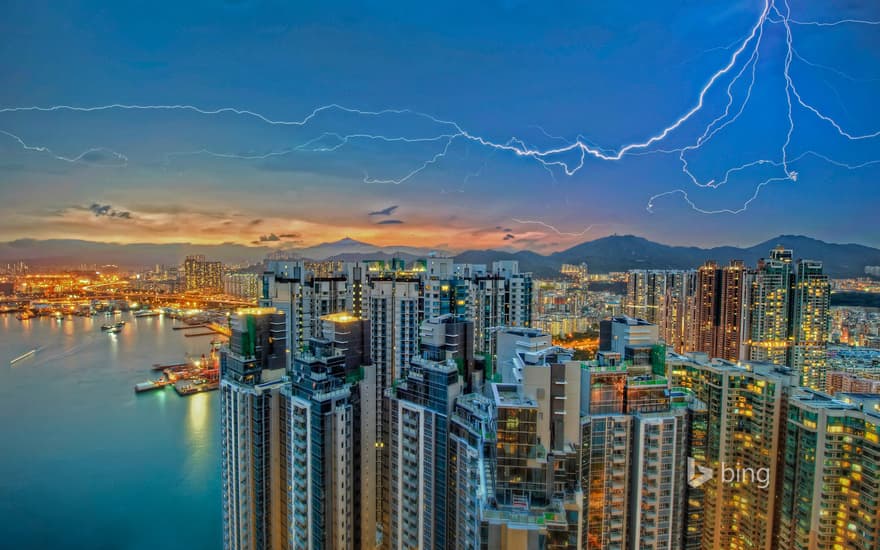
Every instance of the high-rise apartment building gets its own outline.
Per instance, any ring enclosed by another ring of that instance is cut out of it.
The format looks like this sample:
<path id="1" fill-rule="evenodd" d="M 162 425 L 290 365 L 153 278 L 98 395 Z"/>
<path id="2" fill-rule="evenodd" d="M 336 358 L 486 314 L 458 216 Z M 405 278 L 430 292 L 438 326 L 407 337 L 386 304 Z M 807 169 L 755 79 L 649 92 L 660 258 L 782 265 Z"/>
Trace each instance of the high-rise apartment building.
<path id="1" fill-rule="evenodd" d="M 284 314 L 272 308 L 254 308 L 239 311 L 230 318 L 231 335 L 228 347 L 221 352 L 220 402 L 222 455 L 221 462 L 223 525 L 223 544 L 225 549 L 233 550 L 282 548 L 285 540 L 282 500 L 283 488 L 281 480 L 280 395 L 286 363 L 286 336 Z"/>
<path id="2" fill-rule="evenodd" d="M 419 357 L 418 331 L 422 316 L 421 280 L 417 274 L 400 271 L 385 272 L 369 272 L 364 290 L 366 313 L 371 325 L 371 353 L 375 370 L 375 383 L 370 385 L 374 394 L 372 400 L 375 405 L 375 433 L 364 436 L 374 438 L 375 508 L 380 540 L 386 545 L 392 540 L 390 530 L 391 522 L 389 465 L 390 455 L 389 438 L 390 420 L 388 408 L 389 403 L 384 399 L 386 391 L 397 381 L 406 377 L 406 372 L 413 360 Z"/>
<path id="3" fill-rule="evenodd" d="M 792 341 L 789 365 L 800 374 L 802 385 L 821 391 L 825 389 L 826 347 L 829 339 L 830 307 L 830 285 L 827 275 L 823 275 L 822 262 L 807 260 L 799 260 L 796 265 L 791 294 L 792 299 L 790 312 L 791 320 L 790 332 Z"/>
<path id="4" fill-rule="evenodd" d="M 765 361 L 780 365 L 786 365 L 789 358 L 790 338 L 789 340 L 790 300 L 791 251 L 778 247 L 771 251 L 770 258 L 759 261 L 758 266 L 750 285 L 749 294 L 749 312 L 748 359 L 752 361 Z"/>
<path id="5" fill-rule="evenodd" d="M 706 550 L 717 548 L 752 548 L 769 550 L 775 547 L 775 538 L 778 527 L 777 503 L 780 495 L 780 457 L 784 448 L 786 415 L 789 398 L 797 384 L 797 377 L 791 369 L 770 364 L 751 362 L 742 367 L 721 359 L 708 361 L 692 357 L 688 359 L 678 357 L 669 362 L 673 386 L 685 388 L 706 405 L 706 424 L 705 443 L 702 447 L 706 462 L 702 464 L 716 474 L 699 488 L 703 491 L 701 547 Z"/>
<path id="6" fill-rule="evenodd" d="M 243 300 L 255 300 L 260 296 L 261 277 L 258 273 L 244 272 L 237 272 L 233 273 L 227 273 L 223 275 L 223 285 L 225 294 L 239 298 Z"/>
<path id="7" fill-rule="evenodd" d="M 274 307 L 285 313 L 288 333 L 288 342 L 293 356 L 307 345 L 309 338 L 321 335 L 321 318 L 328 314 L 348 311 L 350 289 L 345 276 L 337 275 L 317 277 L 305 267 L 305 262 L 298 260 L 270 261 L 263 276 L 263 281 L 259 304 L 266 307 Z"/>
<path id="8" fill-rule="evenodd" d="M 666 304 L 669 272 L 662 270 L 633 270 L 628 273 L 627 284 L 627 294 L 624 311 L 631 317 L 642 318 L 653 324 L 661 324 L 661 318 Z"/>
<path id="9" fill-rule="evenodd" d="M 363 479 L 364 470 L 372 472 L 364 463 L 369 460 L 374 448 L 362 440 L 361 418 L 370 411 L 362 411 L 361 384 L 365 369 L 371 369 L 368 340 L 363 337 L 369 334 L 368 322 L 343 312 L 322 317 L 323 337 L 311 337 L 306 348 L 296 354 L 289 376 L 289 382 L 281 391 L 281 487 L 287 487 L 282 503 L 285 513 L 283 526 L 291 548 L 331 548 L 350 549 L 372 546 L 375 535 L 375 525 L 365 524 L 361 515 L 373 505 L 372 493 L 365 499 L 363 489 L 371 485 Z"/>
<path id="10" fill-rule="evenodd" d="M 599 350 L 618 354 L 623 358 L 626 354 L 626 347 L 654 346 L 659 340 L 659 330 L 658 326 L 643 319 L 621 316 L 600 321 Z"/>
<path id="11" fill-rule="evenodd" d="M 495 474 L 491 459 L 495 454 L 496 415 L 492 400 L 480 393 L 466 393 L 456 399 L 449 425 L 448 459 L 447 535 L 447 547 L 465 550 L 479 550 L 481 546 L 482 509 L 486 505 L 490 487 L 494 487 L 493 479 Z"/>
<path id="12" fill-rule="evenodd" d="M 778 547 L 785 550 L 810 550 L 831 549 L 866 550 L 880 547 L 880 430 L 880 397 L 857 394 L 842 394 L 836 399 L 814 391 L 804 391 L 790 400 L 785 433 L 785 449 L 780 468 L 781 481 L 780 520 Z"/>
<path id="13" fill-rule="evenodd" d="M 733 361 L 737 361 L 743 358 L 743 333 L 748 329 L 745 321 L 746 309 L 746 285 L 749 279 L 747 269 L 742 261 L 732 260 L 729 265 L 721 268 L 719 290 L 718 319 L 713 356 Z"/>
<path id="14" fill-rule="evenodd" d="M 447 539 L 450 527 L 448 515 L 450 498 L 458 498 L 462 495 L 448 493 L 449 439 L 450 417 L 455 400 L 462 390 L 457 366 L 454 361 L 438 362 L 415 358 L 408 369 L 406 377 L 387 392 L 389 416 L 387 477 L 388 484 L 389 525 L 383 533 L 387 538 L 386 547 L 394 549 L 453 547 Z"/>
<path id="15" fill-rule="evenodd" d="M 192 292 L 220 293 L 224 291 L 222 275 L 222 264 L 218 261 L 207 261 L 204 255 L 192 255 L 186 257 L 184 264 L 184 269 L 185 291 Z"/>

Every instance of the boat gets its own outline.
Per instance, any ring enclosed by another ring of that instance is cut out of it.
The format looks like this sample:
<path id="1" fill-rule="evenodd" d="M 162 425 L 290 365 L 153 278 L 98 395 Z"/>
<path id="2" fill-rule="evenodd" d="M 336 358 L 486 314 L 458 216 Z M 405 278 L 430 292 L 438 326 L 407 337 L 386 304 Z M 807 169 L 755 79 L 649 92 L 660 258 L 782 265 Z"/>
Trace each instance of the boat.
<path id="1" fill-rule="evenodd" d="M 152 380 L 135 384 L 134 388 L 137 393 L 148 391 L 165 387 L 171 383 L 169 379 L 163 378 L 159 378 L 161 379 Z"/>
<path id="2" fill-rule="evenodd" d="M 121 331 L 121 327 L 119 326 L 114 326 L 108 330 L 109 333 L 114 334 L 118 333 Z"/>
<path id="3" fill-rule="evenodd" d="M 108 331 L 113 329 L 116 328 L 115 325 L 110 324 L 106 324 L 101 326 L 101 330 Z"/>
<path id="4" fill-rule="evenodd" d="M 115 326 L 119 328 L 123 327 L 126 323 L 125 321 L 120 321 L 116 323 Z"/>
<path id="5" fill-rule="evenodd" d="M 39 348 L 35 348 L 15 358 L 10 361 L 10 366 L 22 360 L 26 359 L 35 355 Z"/>
<path id="6" fill-rule="evenodd" d="M 156 311 L 148 310 L 144 310 L 138 312 L 133 315 L 137 318 L 148 317 L 158 316 L 162 313 Z"/>

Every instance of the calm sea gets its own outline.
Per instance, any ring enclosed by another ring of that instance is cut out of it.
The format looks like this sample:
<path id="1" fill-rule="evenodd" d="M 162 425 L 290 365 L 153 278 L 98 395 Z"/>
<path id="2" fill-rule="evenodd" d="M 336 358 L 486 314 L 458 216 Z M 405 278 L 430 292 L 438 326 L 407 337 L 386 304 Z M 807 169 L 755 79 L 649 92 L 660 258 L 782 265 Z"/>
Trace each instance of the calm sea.
<path id="1" fill-rule="evenodd" d="M 220 549 L 221 535 L 218 392 L 179 397 L 171 387 L 136 396 L 132 385 L 156 377 L 149 367 L 154 363 L 183 359 L 187 352 L 200 355 L 209 351 L 211 337 L 184 338 L 183 331 L 171 331 L 172 320 L 156 317 L 135 319 L 130 315 L 116 316 L 128 322 L 117 336 L 100 331 L 100 325 L 110 321 L 102 315 L 91 318 L 37 319 L 23 322 L 8 314 L 0 316 L 0 548 L 153 549 L 157 548 Z M 36 347 L 43 348 L 34 356 L 10 366 L 10 360 Z"/>

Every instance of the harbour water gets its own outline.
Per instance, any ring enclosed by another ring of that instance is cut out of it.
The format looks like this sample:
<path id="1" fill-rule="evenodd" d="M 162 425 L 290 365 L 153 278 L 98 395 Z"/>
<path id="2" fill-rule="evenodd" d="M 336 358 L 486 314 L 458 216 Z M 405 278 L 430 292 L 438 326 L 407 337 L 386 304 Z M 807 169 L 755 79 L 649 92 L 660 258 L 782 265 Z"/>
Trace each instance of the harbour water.
<path id="1" fill-rule="evenodd" d="M 133 384 L 157 377 L 150 365 L 180 360 L 187 354 L 208 353 L 211 337 L 184 338 L 184 331 L 171 331 L 172 320 L 161 317 L 135 318 L 128 313 L 114 318 L 127 323 L 119 334 L 104 333 L 100 328 L 110 317 L 37 318 L 22 322 L 10 314 L 0 315 L 0 543 L 3 548 L 176 549 L 221 548 L 218 392 L 181 397 L 170 387 L 135 395 Z M 11 365 L 10 361 L 36 348 L 40 351 Z"/>

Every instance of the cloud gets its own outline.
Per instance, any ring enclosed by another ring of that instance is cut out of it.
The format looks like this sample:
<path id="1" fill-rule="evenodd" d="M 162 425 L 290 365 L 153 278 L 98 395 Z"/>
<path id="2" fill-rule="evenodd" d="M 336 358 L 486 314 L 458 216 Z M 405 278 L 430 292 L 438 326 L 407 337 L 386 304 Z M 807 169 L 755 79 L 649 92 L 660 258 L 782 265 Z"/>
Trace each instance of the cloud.
<path id="1" fill-rule="evenodd" d="M 253 226 L 259 225 L 259 224 L 263 222 L 263 220 L 258 218 L 256 219 L 254 219 L 249 222 L 248 225 Z"/>
<path id="2" fill-rule="evenodd" d="M 391 214 L 400 207 L 397 205 L 393 205 L 383 209 L 375 211 L 369 212 L 368 216 L 387 216 L 391 215 Z"/>
<path id="3" fill-rule="evenodd" d="M 503 240 L 506 241 L 515 239 L 515 236 L 512 234 L 508 233 L 504 235 Z"/>
<path id="4" fill-rule="evenodd" d="M 273 233 L 268 234 L 270 235 L 262 235 L 259 237 L 259 241 L 262 242 L 276 242 L 281 240 L 281 238 L 277 235 Z"/>
<path id="5" fill-rule="evenodd" d="M 87 209 L 95 215 L 95 217 L 106 217 L 126 219 L 132 219 L 131 212 L 127 211 L 113 209 L 112 205 L 106 204 L 92 203 Z"/>
<path id="6" fill-rule="evenodd" d="M 404 222 L 405 221 L 394 219 L 389 219 L 387 220 L 383 220 L 375 223 L 378 225 L 390 225 L 403 224 Z"/>
<path id="7" fill-rule="evenodd" d="M 504 228 L 500 230 L 506 233 L 512 233 L 513 231 L 513 229 L 509 228 Z"/>
<path id="8" fill-rule="evenodd" d="M 301 236 L 300 235 L 296 233 L 282 233 L 277 236 L 283 239 L 297 239 Z"/>

